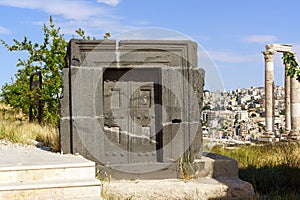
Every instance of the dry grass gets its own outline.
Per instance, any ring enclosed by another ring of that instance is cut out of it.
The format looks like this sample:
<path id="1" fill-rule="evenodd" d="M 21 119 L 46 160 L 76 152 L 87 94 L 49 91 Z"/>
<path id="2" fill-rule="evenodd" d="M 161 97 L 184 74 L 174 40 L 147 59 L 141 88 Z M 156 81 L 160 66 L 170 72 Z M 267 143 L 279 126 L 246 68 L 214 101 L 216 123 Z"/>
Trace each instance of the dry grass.
<path id="1" fill-rule="evenodd" d="M 299 190 L 300 186 L 300 142 L 282 142 L 278 143 L 259 146 L 244 146 L 231 149 L 226 149 L 221 146 L 217 146 L 213 148 L 212 152 L 224 155 L 236 159 L 239 164 L 239 174 L 240 178 L 251 183 L 252 184 L 260 199 L 300 199 L 300 194 Z"/>
<path id="2" fill-rule="evenodd" d="M 17 112 L 8 106 L 2 104 L 0 107 L 0 139 L 6 139 L 14 143 L 20 143 L 25 144 L 34 145 L 34 141 L 43 142 L 45 146 L 49 147 L 54 151 L 59 151 L 59 139 L 58 128 L 52 125 L 40 125 L 36 123 L 28 123 L 28 117 L 26 116 L 20 111 Z"/>
<path id="3" fill-rule="evenodd" d="M 14 120 L 24 121 L 28 120 L 28 116 L 24 115 L 21 110 L 18 111 L 13 109 L 13 108 L 8 105 L 5 104 L 1 104 L 0 102 L 0 120 L 5 120 L 16 121 Z"/>
<path id="4" fill-rule="evenodd" d="M 275 167 L 281 165 L 286 165 L 290 167 L 300 167 L 300 143 L 294 142 L 282 142 L 278 143 L 270 144 L 258 146 L 243 146 L 237 147 L 233 149 L 228 149 L 221 147 L 223 146 L 218 146 L 214 147 L 213 152 L 228 156 L 238 160 L 239 164 L 239 168 L 244 168 L 250 166 L 254 166 L 258 168 L 266 166 Z"/>

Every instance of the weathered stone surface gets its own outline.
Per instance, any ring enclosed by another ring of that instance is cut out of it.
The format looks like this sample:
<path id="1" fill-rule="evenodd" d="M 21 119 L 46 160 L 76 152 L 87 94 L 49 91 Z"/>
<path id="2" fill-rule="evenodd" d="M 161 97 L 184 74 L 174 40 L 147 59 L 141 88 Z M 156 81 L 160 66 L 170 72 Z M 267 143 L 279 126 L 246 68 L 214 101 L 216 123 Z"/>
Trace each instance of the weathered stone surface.
<path id="1" fill-rule="evenodd" d="M 66 62 L 68 67 L 71 68 L 70 66 L 93 67 L 105 67 L 110 64 L 116 61 L 116 56 L 115 51 L 116 45 L 116 41 L 112 40 L 89 40 L 91 41 L 84 40 L 80 40 L 72 39 L 69 43 L 66 58 Z"/>
<path id="2" fill-rule="evenodd" d="M 168 66 L 183 68 L 193 68 L 191 67 L 198 68 L 197 61 L 197 43 L 191 41 L 179 40 L 172 40 L 174 41 L 166 40 L 124 40 L 119 42 L 119 49 L 121 53 L 120 58 L 121 56 L 121 62 L 126 63 L 139 63 L 148 65 L 154 63 L 154 64 L 159 63 L 168 63 Z"/>
<path id="3" fill-rule="evenodd" d="M 17 144 L 12 144 L 8 143 L 4 145 L 0 145 L 0 151 L 1 155 L 0 162 L 0 200 L 7 200 L 40 199 L 60 199 L 64 200 L 77 199 L 101 199 L 100 195 L 101 187 L 101 182 L 95 178 L 95 163 L 86 159 L 81 156 L 69 155 L 63 155 L 45 151 L 35 147 Z"/>
<path id="4" fill-rule="evenodd" d="M 198 200 L 221 199 L 239 200 L 240 199 L 247 200 L 251 200 L 256 199 L 254 191 L 252 185 L 246 182 L 242 181 L 238 179 L 223 179 L 203 178 L 198 179 L 188 180 L 173 179 L 157 180 L 134 180 L 128 181 L 124 180 L 116 181 L 104 182 L 103 187 L 104 198 L 111 199 L 117 199 L 124 200 L 122 199 L 142 200 L 155 199 L 159 200 L 172 199 L 185 199 Z"/>
<path id="5" fill-rule="evenodd" d="M 60 146 L 62 153 L 68 154 L 66 153 L 71 153 L 72 148 L 71 147 L 71 128 L 71 123 L 69 118 L 61 118 L 60 121 L 59 125 L 59 129 L 60 133 L 64 132 L 65 133 L 70 133 L 68 134 L 61 134 L 59 135 L 60 139 Z"/>
<path id="6" fill-rule="evenodd" d="M 238 164 L 236 160 L 221 155 L 208 153 L 206 156 L 208 158 L 205 163 L 213 162 L 213 164 L 212 165 L 208 164 L 208 167 L 214 166 L 212 167 L 214 168 L 207 170 L 212 172 L 211 177 L 216 178 L 220 178 L 224 177 L 231 178 L 238 178 Z"/>
<path id="7" fill-rule="evenodd" d="M 291 131 L 288 137 L 290 139 L 295 140 L 299 140 L 300 138 L 300 84 L 296 77 L 294 77 L 290 79 L 291 81 L 291 99 L 290 97 L 291 103 Z"/>
<path id="8" fill-rule="evenodd" d="M 223 199 L 243 199 L 248 200 L 256 199 L 255 193 L 252 185 L 239 179 L 238 174 L 237 162 L 235 160 L 222 156 L 214 154 L 209 154 L 206 156 L 202 156 L 201 160 L 188 163 L 185 169 L 194 174 L 199 171 L 198 178 L 194 176 L 192 177 L 187 174 L 180 179 L 150 180 L 141 180 L 137 177 L 131 180 L 112 180 L 109 182 L 103 182 L 103 190 L 104 198 L 121 199 L 180 199 Z"/>
<path id="9" fill-rule="evenodd" d="M 265 57 L 265 120 L 266 124 L 265 137 L 269 137 L 274 136 L 273 124 L 274 124 L 274 113 L 273 99 L 274 93 L 273 89 L 274 85 L 274 51 L 264 51 L 263 53 Z"/>
<path id="10" fill-rule="evenodd" d="M 70 95 L 69 86 L 70 88 L 69 81 L 69 68 L 66 68 L 62 69 L 62 78 L 63 84 L 62 82 L 63 88 L 63 96 L 60 101 L 60 104 L 64 106 L 62 106 L 60 108 L 60 114 L 61 118 L 68 117 L 66 118 L 70 117 Z"/>
<path id="11" fill-rule="evenodd" d="M 71 40 L 68 48 L 67 61 L 67 68 L 63 70 L 63 93 L 60 130 L 62 152 L 78 153 L 107 167 L 116 167 L 116 172 L 122 170 L 132 173 L 132 177 L 152 169 L 148 163 L 155 167 L 169 165 L 169 171 L 180 170 L 178 166 L 181 159 L 188 162 L 201 158 L 202 148 L 202 133 L 200 119 L 200 114 L 202 107 L 202 97 L 204 82 L 204 71 L 197 68 L 197 43 L 190 41 L 129 40 L 119 42 L 107 40 L 95 41 Z M 140 164 L 138 169 L 131 171 L 133 164 Z M 177 178 L 181 172 L 171 173 Z"/>
<path id="12" fill-rule="evenodd" d="M 272 51 L 283 52 L 292 52 L 292 45 L 290 44 L 268 44 L 265 46 L 266 50 Z"/>

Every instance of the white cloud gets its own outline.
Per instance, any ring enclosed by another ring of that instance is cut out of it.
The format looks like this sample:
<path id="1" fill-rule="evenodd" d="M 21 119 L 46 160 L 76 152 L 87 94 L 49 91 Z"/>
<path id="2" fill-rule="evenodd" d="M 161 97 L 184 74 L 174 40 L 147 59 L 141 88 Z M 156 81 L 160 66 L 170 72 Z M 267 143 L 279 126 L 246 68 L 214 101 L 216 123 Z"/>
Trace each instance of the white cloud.
<path id="1" fill-rule="evenodd" d="M 261 44 L 274 42 L 278 39 L 277 36 L 271 35 L 250 35 L 245 37 L 244 36 L 243 41 L 251 43 L 257 43 Z"/>
<path id="2" fill-rule="evenodd" d="M 58 24 L 61 28 L 62 32 L 66 34 L 75 34 L 74 30 L 81 28 L 84 30 L 86 35 L 89 35 L 98 39 L 102 39 L 104 35 L 104 33 L 109 32 L 113 35 L 113 34 L 118 33 L 136 28 L 136 27 L 128 25 L 125 25 L 116 20 L 106 19 L 102 19 L 92 18 L 88 20 L 83 20 L 79 23 L 76 21 L 69 21 L 58 23 Z"/>
<path id="3" fill-rule="evenodd" d="M 262 60 L 261 55 L 257 54 L 253 55 L 239 55 L 231 52 L 219 51 L 207 51 L 207 53 L 211 58 L 212 60 L 217 61 L 229 63 L 237 63 L 254 62 L 258 62 Z"/>
<path id="4" fill-rule="evenodd" d="M 126 25 L 121 17 L 112 14 L 110 8 L 105 8 L 96 2 L 100 2 L 101 0 L 94 1 L 94 2 L 82 0 L 28 0 L 24 1 L 18 0 L 0 0 L 0 5 L 28 9 L 32 9 L 39 10 L 53 16 L 54 21 L 57 25 L 61 27 L 62 32 L 66 34 L 75 34 L 74 30 L 81 28 L 86 31 L 86 35 L 96 36 L 94 37 L 99 38 L 103 38 L 103 33 L 108 32 L 112 33 L 120 32 L 132 29 L 138 27 L 134 26 Z M 121 0 L 105 0 L 105 2 L 114 5 L 118 4 Z M 35 24 L 45 23 L 40 21 L 38 22 L 31 22 Z M 57 19 L 58 17 L 59 21 Z"/>
<path id="5" fill-rule="evenodd" d="M 77 20 L 82 19 L 86 19 L 93 16 L 103 15 L 108 14 L 106 10 L 98 6 L 98 7 L 94 6 L 89 3 L 85 1 L 75 0 L 71 1 L 63 0 L 42 0 L 44 1 L 36 0 L 28 0 L 24 1 L 16 0 L 1 0 L 0 5 L 22 8 L 42 10 L 50 15 L 61 15 L 65 17 L 67 19 L 75 19 Z"/>
<path id="6" fill-rule="evenodd" d="M 10 30 L 4 27 L 0 26 L 0 34 L 9 34 L 10 32 Z"/>
<path id="7" fill-rule="evenodd" d="M 97 0 L 98 3 L 104 3 L 109 5 L 114 6 L 118 5 L 120 2 L 120 0 Z"/>

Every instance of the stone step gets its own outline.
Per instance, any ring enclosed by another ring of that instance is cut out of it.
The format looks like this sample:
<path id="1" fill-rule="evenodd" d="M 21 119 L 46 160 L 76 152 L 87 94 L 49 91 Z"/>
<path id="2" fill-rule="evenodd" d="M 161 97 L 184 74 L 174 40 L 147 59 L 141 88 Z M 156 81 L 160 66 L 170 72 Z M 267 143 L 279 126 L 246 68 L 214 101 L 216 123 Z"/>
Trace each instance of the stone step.
<path id="1" fill-rule="evenodd" d="M 62 155 L 52 154 L 45 154 L 50 159 L 47 161 L 43 160 L 39 160 L 33 161 L 29 159 L 24 159 L 14 163 L 7 160 L 7 163 L 2 162 L 0 165 L 0 183 L 24 182 L 28 181 L 51 180 L 59 180 L 82 178 L 95 178 L 95 163 L 91 161 L 87 160 L 81 156 Z"/>
<path id="2" fill-rule="evenodd" d="M 32 199 L 89 199 L 93 200 L 94 199 L 100 199 L 100 181 L 93 178 L 81 178 L 77 179 L 57 180 L 39 180 L 14 183 L 0 183 L 0 200 L 8 200 L 13 199 L 15 200 Z"/>
<path id="3" fill-rule="evenodd" d="M 64 155 L 57 153 L 52 153 L 36 148 L 19 146 L 16 148 L 0 148 L 0 200 L 39 199 L 52 199 L 56 200 L 65 199 L 100 199 L 100 186 L 101 182 L 95 178 L 95 163 L 86 159 L 79 155 Z"/>
<path id="4" fill-rule="evenodd" d="M 109 182 L 103 182 L 103 196 L 106 199 L 112 199 L 125 200 L 129 199 L 134 200 L 141 200 L 139 199 L 148 200 L 176 200 L 180 199 L 199 200 L 217 199 L 220 200 L 252 200 L 256 199 L 254 190 L 251 184 L 236 178 L 227 178 L 217 179 L 209 177 L 203 177 L 201 178 L 187 180 L 179 179 L 148 180 L 112 180 Z"/>

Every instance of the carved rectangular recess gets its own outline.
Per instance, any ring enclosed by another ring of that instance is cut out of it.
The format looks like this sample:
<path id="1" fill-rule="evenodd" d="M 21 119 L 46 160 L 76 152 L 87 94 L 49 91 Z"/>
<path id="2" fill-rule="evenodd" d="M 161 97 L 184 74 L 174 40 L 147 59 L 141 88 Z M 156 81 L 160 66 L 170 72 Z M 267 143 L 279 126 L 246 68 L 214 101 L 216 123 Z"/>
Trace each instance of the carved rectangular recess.
<path id="1" fill-rule="evenodd" d="M 120 90 L 118 89 L 112 89 L 112 100 L 111 98 L 112 104 L 111 103 L 112 107 L 113 108 L 120 108 L 121 106 L 121 97 Z"/>
<path id="2" fill-rule="evenodd" d="M 147 140 L 148 140 L 150 144 L 151 142 L 151 128 L 148 126 L 143 126 L 142 129 L 142 137 L 144 137 L 146 141 Z"/>
<path id="3" fill-rule="evenodd" d="M 117 126 L 112 126 L 111 129 L 111 134 L 115 136 L 116 140 L 120 145 L 121 142 L 121 138 L 120 136 L 121 132 L 120 134 L 120 128 Z"/>
<path id="4" fill-rule="evenodd" d="M 139 103 L 139 107 L 144 108 L 150 108 L 151 106 L 151 90 L 147 89 L 141 89 L 140 92 Z"/>

